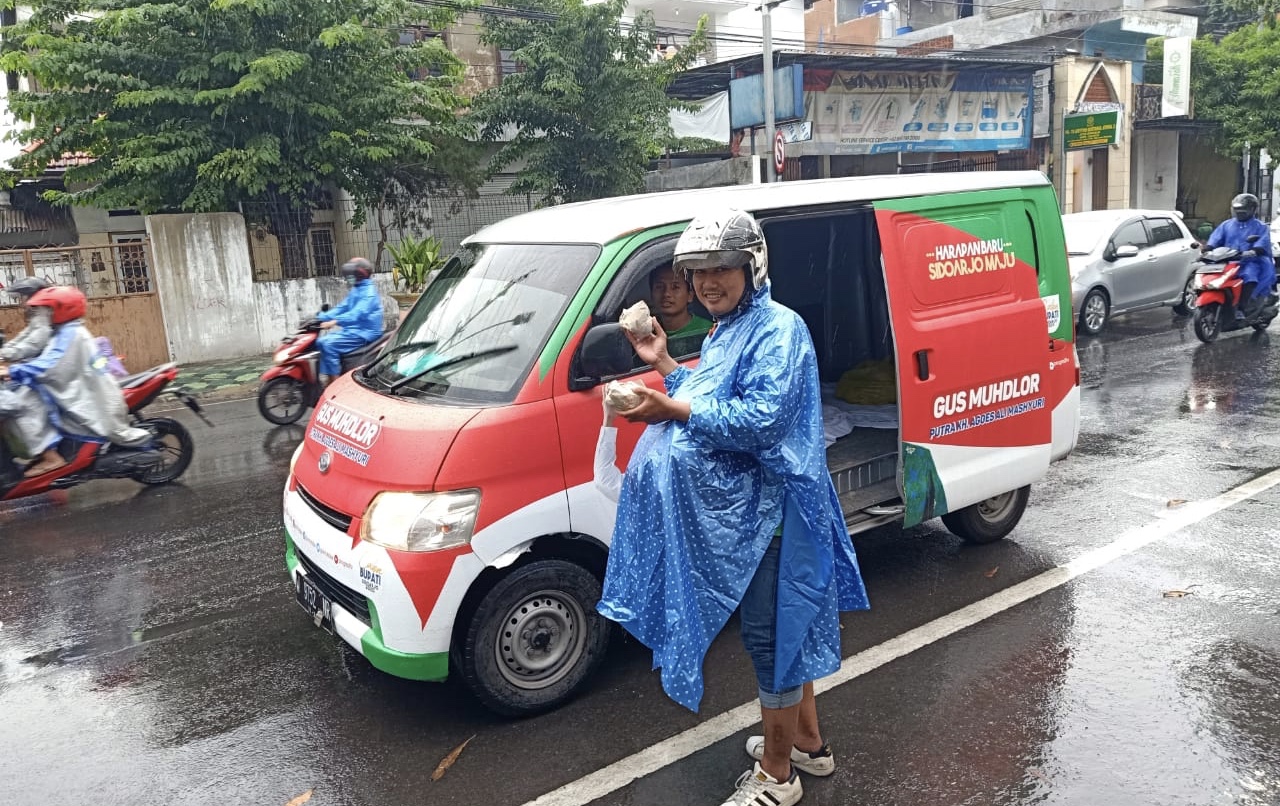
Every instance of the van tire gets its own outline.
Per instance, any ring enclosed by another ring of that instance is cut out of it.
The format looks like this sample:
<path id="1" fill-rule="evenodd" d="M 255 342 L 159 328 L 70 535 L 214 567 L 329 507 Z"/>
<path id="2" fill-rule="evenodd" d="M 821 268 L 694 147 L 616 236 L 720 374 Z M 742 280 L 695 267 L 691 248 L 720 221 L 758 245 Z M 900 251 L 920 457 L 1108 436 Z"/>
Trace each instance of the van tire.
<path id="1" fill-rule="evenodd" d="M 1093 288 L 1085 297 L 1081 304 L 1079 319 L 1080 330 L 1089 335 L 1093 336 L 1099 334 L 1103 329 L 1109 317 L 1109 308 L 1110 304 L 1106 292 L 1098 288 Z"/>
<path id="2" fill-rule="evenodd" d="M 574 696 L 605 656 L 611 633 L 610 625 L 595 609 L 601 595 L 601 583 L 591 572 L 574 563 L 548 558 L 520 566 L 499 581 L 483 597 L 466 626 L 461 645 L 453 660 L 462 679 L 484 706 L 501 715 L 519 717 L 551 710 Z M 529 661 L 545 663 L 545 669 L 529 669 Z"/>
<path id="3" fill-rule="evenodd" d="M 947 529 L 967 542 L 974 544 L 987 544 L 1003 539 L 1014 529 L 1024 513 L 1029 499 L 1029 485 L 1016 490 L 996 496 L 942 516 L 943 522 Z"/>

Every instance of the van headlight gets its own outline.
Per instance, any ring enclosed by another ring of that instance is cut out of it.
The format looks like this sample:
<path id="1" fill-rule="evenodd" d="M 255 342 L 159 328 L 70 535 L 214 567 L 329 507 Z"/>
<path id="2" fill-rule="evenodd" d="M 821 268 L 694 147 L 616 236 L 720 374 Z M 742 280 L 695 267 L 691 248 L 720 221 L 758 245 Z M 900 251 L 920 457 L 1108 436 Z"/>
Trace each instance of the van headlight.
<path id="1" fill-rule="evenodd" d="M 478 489 L 436 493 L 382 492 L 376 496 L 364 515 L 361 526 L 361 539 L 388 548 L 414 552 L 438 551 L 468 544 L 472 536 L 481 497 Z"/>

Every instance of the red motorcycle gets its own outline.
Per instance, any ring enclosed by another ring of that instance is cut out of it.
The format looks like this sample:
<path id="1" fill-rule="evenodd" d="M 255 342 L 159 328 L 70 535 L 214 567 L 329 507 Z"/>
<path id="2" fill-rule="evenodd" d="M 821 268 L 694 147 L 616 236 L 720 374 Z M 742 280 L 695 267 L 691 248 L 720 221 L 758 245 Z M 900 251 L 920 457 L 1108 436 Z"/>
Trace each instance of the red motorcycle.
<path id="1" fill-rule="evenodd" d="M 165 484 L 180 478 L 192 461 L 195 446 L 189 432 L 179 421 L 165 417 L 142 417 L 142 409 L 154 401 L 178 376 L 178 366 L 171 362 L 119 380 L 133 426 L 147 430 L 153 435 L 153 444 L 144 448 L 125 448 L 106 443 L 88 442 L 69 435 L 64 438 L 56 450 L 68 461 L 66 465 L 39 476 L 23 478 L 20 466 L 14 462 L 5 442 L 0 438 L 0 501 L 6 501 L 73 486 L 90 480 L 127 478 L 149 485 Z M 207 424 L 212 425 L 204 415 L 198 401 L 186 393 L 175 391 L 176 397 Z"/>
<path id="2" fill-rule="evenodd" d="M 1242 306 L 1243 281 L 1240 276 L 1242 252 L 1226 246 L 1213 249 L 1201 257 L 1194 281 L 1195 300 L 1194 329 L 1197 336 L 1203 343 L 1211 343 L 1222 333 L 1249 327 L 1257 331 L 1264 331 L 1280 312 L 1280 298 L 1273 291 L 1263 302 L 1252 305 L 1252 310 Z M 1244 318 L 1236 318 L 1236 310 L 1245 310 Z M 1251 236 L 1250 243 L 1257 239 Z"/>
<path id="3" fill-rule="evenodd" d="M 321 332 L 321 320 L 309 319 L 301 324 L 297 332 L 284 338 L 273 356 L 273 366 L 267 369 L 261 377 L 258 399 L 258 406 L 261 416 L 275 425 L 287 425 L 297 422 L 309 408 L 314 407 L 319 400 L 322 389 L 319 382 L 319 368 L 320 354 L 316 343 Z M 342 374 L 368 363 L 391 337 L 392 333 L 387 333 L 369 344 L 340 357 Z"/>

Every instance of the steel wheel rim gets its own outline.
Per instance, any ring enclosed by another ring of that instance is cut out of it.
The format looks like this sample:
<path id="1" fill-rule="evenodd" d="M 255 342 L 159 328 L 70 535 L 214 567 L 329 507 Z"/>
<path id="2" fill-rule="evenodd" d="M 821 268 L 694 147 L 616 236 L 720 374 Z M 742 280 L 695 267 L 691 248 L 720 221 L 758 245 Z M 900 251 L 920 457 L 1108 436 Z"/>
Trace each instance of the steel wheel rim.
<path id="1" fill-rule="evenodd" d="M 978 512 L 986 522 L 996 522 L 1008 516 L 1015 506 L 1016 491 L 994 496 L 978 503 L 977 508 Z"/>
<path id="2" fill-rule="evenodd" d="M 1106 305 L 1101 295 L 1094 294 L 1085 302 L 1085 321 L 1087 326 L 1091 331 L 1095 331 L 1101 328 L 1105 320 L 1106 310 Z"/>
<path id="3" fill-rule="evenodd" d="M 562 680 L 576 664 L 584 652 L 583 626 L 586 621 L 585 613 L 575 599 L 561 591 L 543 590 L 532 594 L 506 612 L 495 640 L 494 651 L 499 661 L 498 668 L 503 678 L 514 686 L 527 690 L 544 689 Z"/>

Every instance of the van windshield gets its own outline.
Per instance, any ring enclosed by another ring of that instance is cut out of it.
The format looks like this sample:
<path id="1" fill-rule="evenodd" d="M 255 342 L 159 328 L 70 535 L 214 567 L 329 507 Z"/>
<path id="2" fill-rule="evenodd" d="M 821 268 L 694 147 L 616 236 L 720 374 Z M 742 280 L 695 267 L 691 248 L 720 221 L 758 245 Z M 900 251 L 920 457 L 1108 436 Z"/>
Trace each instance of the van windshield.
<path id="1" fill-rule="evenodd" d="M 377 359 L 355 375 L 360 383 L 383 394 L 411 397 L 445 398 L 483 402 L 501 402 L 513 399 L 575 292 L 580 287 L 601 251 L 599 246 L 575 244 L 472 244 L 461 247 L 432 281 Z"/>

